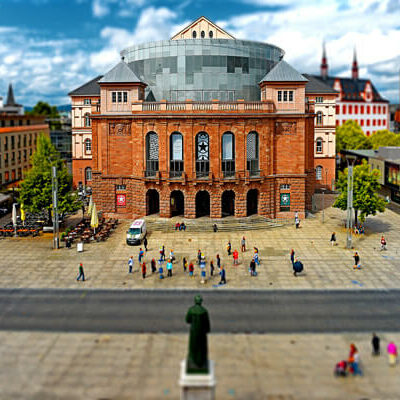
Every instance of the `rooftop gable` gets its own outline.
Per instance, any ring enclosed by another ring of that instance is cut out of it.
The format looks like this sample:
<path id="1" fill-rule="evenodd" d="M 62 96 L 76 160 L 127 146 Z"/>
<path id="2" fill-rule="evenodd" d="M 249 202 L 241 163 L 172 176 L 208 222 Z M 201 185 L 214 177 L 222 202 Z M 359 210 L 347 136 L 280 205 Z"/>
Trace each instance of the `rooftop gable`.
<path id="1" fill-rule="evenodd" d="M 113 68 L 102 77 L 99 81 L 100 85 L 102 83 L 143 83 L 129 67 L 124 61 L 121 61 Z"/>
<path id="2" fill-rule="evenodd" d="M 260 83 L 267 82 L 308 82 L 308 79 L 307 79 L 285 61 L 281 60 L 270 70 L 260 82 Z"/>
<path id="3" fill-rule="evenodd" d="M 100 96 L 100 87 L 98 83 L 99 79 L 103 77 L 103 75 L 100 75 L 95 78 L 87 82 L 81 86 L 73 90 L 67 95 L 71 96 Z"/>

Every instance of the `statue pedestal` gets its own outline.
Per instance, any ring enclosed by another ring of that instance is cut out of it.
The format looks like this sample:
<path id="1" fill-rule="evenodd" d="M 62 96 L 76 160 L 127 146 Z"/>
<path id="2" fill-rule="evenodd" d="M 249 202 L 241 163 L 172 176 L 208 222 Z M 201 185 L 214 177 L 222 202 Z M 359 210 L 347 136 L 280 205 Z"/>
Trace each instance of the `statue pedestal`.
<path id="1" fill-rule="evenodd" d="M 214 369 L 214 362 L 211 360 L 209 360 L 209 374 L 187 374 L 186 369 L 186 359 L 181 362 L 181 370 L 179 384 L 181 388 L 181 400 L 215 400 L 215 389 L 216 383 Z"/>

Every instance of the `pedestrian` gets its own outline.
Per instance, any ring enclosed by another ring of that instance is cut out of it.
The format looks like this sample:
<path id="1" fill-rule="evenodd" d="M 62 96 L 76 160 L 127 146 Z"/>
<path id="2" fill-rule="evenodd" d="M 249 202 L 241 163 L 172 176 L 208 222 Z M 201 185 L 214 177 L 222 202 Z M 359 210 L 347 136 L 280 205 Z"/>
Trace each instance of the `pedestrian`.
<path id="1" fill-rule="evenodd" d="M 66 240 L 66 246 L 69 250 L 71 247 L 71 241 L 68 237 Z"/>
<path id="2" fill-rule="evenodd" d="M 160 260 L 164 259 L 163 258 L 163 246 L 160 246 L 159 252 L 160 256 Z"/>
<path id="3" fill-rule="evenodd" d="M 384 235 L 382 235 L 381 238 L 381 251 L 383 250 L 387 250 L 386 244 L 387 245 Z"/>
<path id="4" fill-rule="evenodd" d="M 300 218 L 299 220 L 298 216 L 297 215 L 295 219 L 295 223 L 296 229 L 298 229 L 300 225 Z"/>
<path id="5" fill-rule="evenodd" d="M 214 264 L 212 259 L 210 262 L 210 276 L 213 276 L 214 272 Z"/>
<path id="6" fill-rule="evenodd" d="M 226 284 L 226 275 L 225 270 L 223 266 L 221 266 L 220 274 L 221 278 L 219 284 L 219 285 Z"/>
<path id="7" fill-rule="evenodd" d="M 156 263 L 154 257 L 151 261 L 151 267 L 152 273 L 155 273 L 157 271 L 156 267 Z"/>
<path id="8" fill-rule="evenodd" d="M 147 238 L 147 237 L 146 235 L 143 242 L 145 249 L 146 253 L 148 249 L 147 248 L 148 243 Z"/>
<path id="9" fill-rule="evenodd" d="M 77 278 L 77 282 L 78 281 L 82 278 L 82 281 L 85 281 L 85 277 L 82 263 L 80 263 L 79 268 L 79 274 Z"/>
<path id="10" fill-rule="evenodd" d="M 187 266 L 188 264 L 186 258 L 184 256 L 183 261 L 183 270 L 185 274 L 187 270 Z"/>
<path id="11" fill-rule="evenodd" d="M 144 250 L 143 252 L 142 248 L 140 248 L 139 253 L 138 260 L 140 265 L 142 259 L 144 255 Z"/>
<path id="12" fill-rule="evenodd" d="M 172 264 L 175 260 L 175 258 L 173 250 L 171 248 L 169 258 Z"/>
<path id="13" fill-rule="evenodd" d="M 255 276 L 256 275 L 255 271 L 256 273 L 256 264 L 254 258 L 253 258 L 250 263 L 250 267 L 249 268 L 250 274 L 251 276 Z"/>
<path id="14" fill-rule="evenodd" d="M 197 255 L 197 262 L 199 266 L 201 262 L 201 251 L 199 248 Z"/>
<path id="15" fill-rule="evenodd" d="M 189 276 L 192 277 L 193 277 L 194 270 L 194 266 L 192 262 L 189 264 Z"/>
<path id="16" fill-rule="evenodd" d="M 295 253 L 294 249 L 291 249 L 290 258 L 292 265 L 293 267 L 295 258 Z"/>
<path id="17" fill-rule="evenodd" d="M 214 224 L 213 227 L 213 231 L 216 233 L 218 230 L 218 228 L 216 224 Z"/>
<path id="18" fill-rule="evenodd" d="M 356 269 L 360 269 L 361 267 L 360 261 L 360 257 L 358 253 L 359 252 L 355 252 L 354 257 L 353 255 L 354 261 L 355 262 L 353 268 Z"/>
<path id="19" fill-rule="evenodd" d="M 245 252 L 246 250 L 246 241 L 244 235 L 241 240 L 241 252 Z"/>
<path id="20" fill-rule="evenodd" d="M 260 264 L 258 252 L 255 252 L 253 257 L 254 261 L 256 264 L 257 265 L 259 266 Z"/>
<path id="21" fill-rule="evenodd" d="M 335 232 L 332 232 L 331 238 L 330 241 L 332 246 L 334 246 L 336 242 L 336 236 Z"/>
<path id="22" fill-rule="evenodd" d="M 179 229 L 181 232 L 181 230 L 185 231 L 186 230 L 186 226 L 184 222 L 183 221 L 180 225 Z"/>
<path id="23" fill-rule="evenodd" d="M 371 340 L 373 350 L 372 351 L 372 355 L 375 356 L 379 356 L 380 354 L 380 338 L 374 333 L 373 332 L 372 342 Z"/>
<path id="24" fill-rule="evenodd" d="M 217 266 L 220 271 L 221 265 L 221 260 L 219 254 L 217 254 L 216 257 Z"/>
<path id="25" fill-rule="evenodd" d="M 158 268 L 159 275 L 159 279 L 164 279 L 163 271 L 162 262 L 160 259 L 159 264 L 159 270 Z"/>
<path id="26" fill-rule="evenodd" d="M 128 261 L 129 271 L 129 273 L 132 273 L 134 261 L 133 260 L 133 256 L 131 256 Z"/>
<path id="27" fill-rule="evenodd" d="M 294 271 L 293 275 L 296 276 L 297 276 L 297 273 L 299 273 L 303 271 L 303 265 L 301 261 L 300 261 L 296 258 L 293 264 L 293 271 Z"/>
<path id="28" fill-rule="evenodd" d="M 164 262 L 166 260 L 165 251 L 165 247 L 166 246 L 162 245 L 161 253 L 161 257 Z"/>
<path id="29" fill-rule="evenodd" d="M 397 351 L 397 347 L 393 341 L 392 341 L 388 344 L 387 349 L 387 351 L 389 360 L 389 364 L 392 368 L 393 367 L 396 365 L 397 361 L 397 355 L 398 355 Z"/>
<path id="30" fill-rule="evenodd" d="M 179 230 L 180 226 L 180 224 L 178 221 L 175 225 L 175 231 Z"/>
<path id="31" fill-rule="evenodd" d="M 167 271 L 167 275 L 168 277 L 172 277 L 172 263 L 170 259 L 169 258 L 166 265 Z"/>
<path id="32" fill-rule="evenodd" d="M 146 266 L 145 262 L 143 262 L 141 267 L 142 271 L 142 278 L 145 279 L 146 275 Z"/>
<path id="33" fill-rule="evenodd" d="M 238 251 L 235 249 L 233 253 L 233 263 L 234 265 L 238 265 Z"/>
<path id="34" fill-rule="evenodd" d="M 349 371 L 354 375 L 362 375 L 362 372 L 360 366 L 360 356 L 358 351 L 355 345 L 351 343 L 348 361 L 349 365 Z"/>
<path id="35" fill-rule="evenodd" d="M 201 268 L 201 283 L 205 283 L 206 277 L 205 260 L 203 263 L 203 260 L 200 266 Z"/>
<path id="36" fill-rule="evenodd" d="M 229 256 L 231 255 L 231 247 L 232 249 L 231 244 L 229 240 L 226 248 L 227 248 L 228 257 Z"/>

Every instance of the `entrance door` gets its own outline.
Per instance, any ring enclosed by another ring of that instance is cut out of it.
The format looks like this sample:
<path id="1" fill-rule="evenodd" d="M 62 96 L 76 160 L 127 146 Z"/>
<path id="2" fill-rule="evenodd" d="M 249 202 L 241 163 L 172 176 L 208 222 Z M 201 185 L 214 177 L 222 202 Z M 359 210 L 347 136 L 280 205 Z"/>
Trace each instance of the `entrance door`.
<path id="1" fill-rule="evenodd" d="M 196 195 L 196 201 L 195 199 L 196 207 L 196 218 L 210 215 L 210 196 L 208 192 L 206 191 L 199 191 Z"/>
<path id="2" fill-rule="evenodd" d="M 171 192 L 170 200 L 171 212 L 171 217 L 175 216 L 184 215 L 184 196 L 182 192 L 178 190 L 175 190 Z"/>
<path id="3" fill-rule="evenodd" d="M 159 213 L 159 194 L 157 190 L 153 189 L 149 189 L 146 194 L 146 205 L 147 215 L 155 214 Z"/>
<path id="4" fill-rule="evenodd" d="M 227 190 L 229 191 L 224 191 L 222 195 L 222 217 L 230 216 L 234 216 L 235 214 L 235 193 L 231 190 Z"/>
<path id="5" fill-rule="evenodd" d="M 252 189 L 247 192 L 247 216 L 253 215 L 258 213 L 258 190 L 256 189 Z"/>

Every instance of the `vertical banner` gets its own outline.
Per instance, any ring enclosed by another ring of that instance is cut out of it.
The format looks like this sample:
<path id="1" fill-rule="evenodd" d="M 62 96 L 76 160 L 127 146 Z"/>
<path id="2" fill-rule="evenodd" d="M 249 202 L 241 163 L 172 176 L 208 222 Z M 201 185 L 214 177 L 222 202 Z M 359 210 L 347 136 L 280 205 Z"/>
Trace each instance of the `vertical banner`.
<path id="1" fill-rule="evenodd" d="M 173 134 L 172 137 L 172 146 L 173 150 L 172 159 L 180 161 L 183 160 L 183 144 L 182 135 L 178 134 Z"/>
<path id="2" fill-rule="evenodd" d="M 126 194 L 117 194 L 117 206 L 120 207 L 125 207 L 126 205 Z"/>

